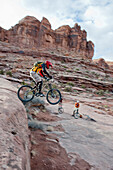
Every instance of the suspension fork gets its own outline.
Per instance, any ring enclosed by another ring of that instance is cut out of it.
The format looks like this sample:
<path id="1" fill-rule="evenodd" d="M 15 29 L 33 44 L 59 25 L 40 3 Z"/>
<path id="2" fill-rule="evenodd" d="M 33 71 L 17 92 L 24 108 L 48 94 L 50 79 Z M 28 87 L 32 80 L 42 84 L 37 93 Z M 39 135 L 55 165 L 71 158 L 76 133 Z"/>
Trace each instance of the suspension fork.
<path id="1" fill-rule="evenodd" d="M 35 94 L 36 90 L 38 90 L 36 85 L 32 88 L 33 94 Z"/>

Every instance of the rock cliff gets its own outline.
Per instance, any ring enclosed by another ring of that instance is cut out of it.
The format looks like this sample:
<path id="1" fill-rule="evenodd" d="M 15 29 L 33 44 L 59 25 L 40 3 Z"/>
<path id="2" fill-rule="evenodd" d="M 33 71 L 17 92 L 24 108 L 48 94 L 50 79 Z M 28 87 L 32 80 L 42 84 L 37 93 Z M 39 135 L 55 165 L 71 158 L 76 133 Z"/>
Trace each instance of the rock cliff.
<path id="1" fill-rule="evenodd" d="M 43 17 L 42 21 L 41 22 L 34 17 L 28 16 L 26 16 L 26 17 L 19 21 L 19 23 L 14 26 L 10 29 L 8 30 L 4 30 L 4 29 L 0 27 L 0 41 L 4 41 L 10 43 L 10 44 L 26 48 L 30 48 L 39 50 L 41 48 L 54 50 L 58 49 L 56 50 L 65 54 L 70 55 L 70 54 L 74 57 L 78 55 L 83 58 L 85 58 L 92 59 L 94 52 L 94 45 L 91 41 L 87 41 L 87 33 L 85 30 L 81 30 L 81 28 L 77 23 L 71 28 L 70 26 L 66 25 L 62 26 L 55 30 L 51 30 L 51 25 L 47 19 Z"/>

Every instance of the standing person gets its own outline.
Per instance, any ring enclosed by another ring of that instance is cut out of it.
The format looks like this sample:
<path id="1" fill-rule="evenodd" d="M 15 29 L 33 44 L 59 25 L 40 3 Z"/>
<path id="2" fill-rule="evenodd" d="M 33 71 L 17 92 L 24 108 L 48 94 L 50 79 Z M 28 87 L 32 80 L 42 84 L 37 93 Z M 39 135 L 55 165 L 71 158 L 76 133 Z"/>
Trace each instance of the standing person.
<path id="1" fill-rule="evenodd" d="M 78 100 L 76 103 L 75 101 L 75 108 L 72 115 L 73 116 L 76 118 L 78 118 L 79 114 L 79 110 L 80 104 Z"/>
<path id="2" fill-rule="evenodd" d="M 31 78 L 35 81 L 37 86 L 39 86 L 39 94 L 41 97 L 44 96 L 42 92 L 41 91 L 43 83 L 43 78 L 47 80 L 49 78 L 47 78 L 48 76 L 51 80 L 52 78 L 52 76 L 48 73 L 46 69 L 50 69 L 48 68 L 53 67 L 51 62 L 49 61 L 44 62 L 46 63 L 42 62 L 38 62 L 34 63 L 34 65 L 32 69 L 30 70 L 30 74 Z"/>

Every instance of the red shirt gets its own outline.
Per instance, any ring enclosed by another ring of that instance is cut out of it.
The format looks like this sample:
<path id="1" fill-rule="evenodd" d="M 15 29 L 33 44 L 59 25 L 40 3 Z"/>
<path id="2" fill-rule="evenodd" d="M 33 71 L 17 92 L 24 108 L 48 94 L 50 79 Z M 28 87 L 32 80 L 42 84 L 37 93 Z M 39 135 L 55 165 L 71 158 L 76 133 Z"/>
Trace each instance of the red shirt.
<path id="1" fill-rule="evenodd" d="M 79 108 L 80 104 L 76 102 L 75 105 L 76 108 Z"/>

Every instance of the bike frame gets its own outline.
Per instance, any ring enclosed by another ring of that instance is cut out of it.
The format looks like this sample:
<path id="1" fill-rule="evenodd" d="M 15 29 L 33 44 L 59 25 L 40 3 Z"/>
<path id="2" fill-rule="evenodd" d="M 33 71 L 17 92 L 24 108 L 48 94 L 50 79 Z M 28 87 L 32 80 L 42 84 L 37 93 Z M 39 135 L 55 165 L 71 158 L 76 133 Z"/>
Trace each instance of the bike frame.
<path id="1" fill-rule="evenodd" d="M 47 81 L 45 81 L 42 86 L 42 92 L 46 92 L 46 94 L 48 90 L 52 90 L 53 88 L 52 89 L 52 84 Z M 34 81 L 35 85 L 36 86 L 32 87 L 33 92 L 34 90 L 34 94 L 35 94 L 37 90 L 37 93 L 39 91 L 38 87 L 37 87 L 35 82 Z M 48 89 L 47 91 L 47 87 L 48 85 Z M 36 90 L 36 91 L 35 91 L 35 90 Z"/>

